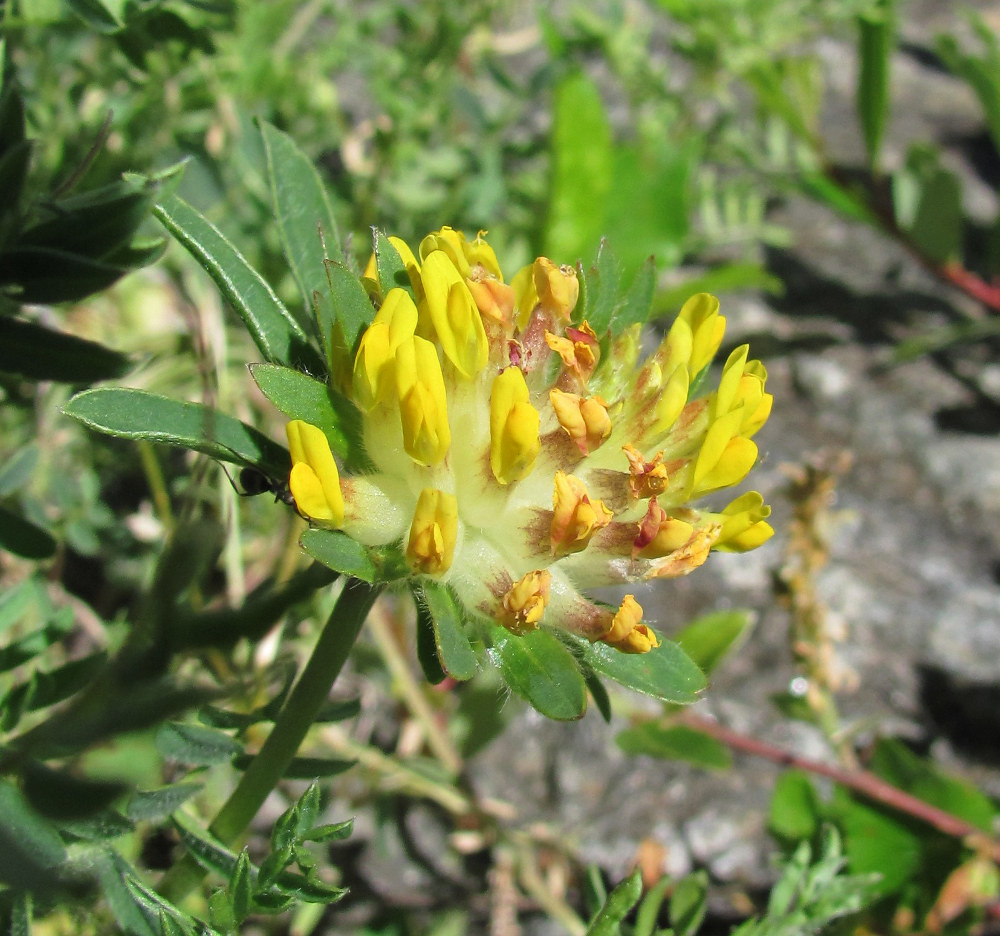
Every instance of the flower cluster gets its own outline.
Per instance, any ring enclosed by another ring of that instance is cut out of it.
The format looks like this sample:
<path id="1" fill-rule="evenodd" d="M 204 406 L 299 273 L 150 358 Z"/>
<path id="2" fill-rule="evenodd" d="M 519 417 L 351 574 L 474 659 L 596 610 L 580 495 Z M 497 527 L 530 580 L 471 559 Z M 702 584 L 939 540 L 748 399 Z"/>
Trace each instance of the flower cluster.
<path id="1" fill-rule="evenodd" d="M 752 437 L 768 418 L 772 396 L 765 392 L 766 369 L 741 346 L 730 354 L 714 392 L 693 399 L 692 387 L 711 362 L 724 335 L 716 298 L 703 293 L 688 300 L 657 350 L 639 367 L 640 339 L 638 324 L 612 339 L 573 317 L 580 288 L 575 270 L 541 257 L 506 282 L 488 242 L 445 228 L 424 238 L 416 254 L 400 239 L 389 239 L 407 268 L 410 288 L 389 289 L 361 340 L 353 364 L 352 397 L 361 411 L 370 472 L 341 477 L 323 431 L 298 419 L 287 426 L 293 466 L 288 484 L 301 513 L 317 523 L 339 529 L 366 546 L 400 543 L 412 574 L 447 582 L 465 607 L 520 634 L 547 624 L 632 652 L 645 652 L 659 644 L 632 595 L 616 610 L 589 601 L 581 589 L 684 575 L 704 563 L 711 549 L 744 551 L 760 545 L 774 532 L 765 521 L 770 511 L 757 492 L 745 493 L 715 512 L 690 506 L 698 498 L 742 481 L 758 457 Z"/>

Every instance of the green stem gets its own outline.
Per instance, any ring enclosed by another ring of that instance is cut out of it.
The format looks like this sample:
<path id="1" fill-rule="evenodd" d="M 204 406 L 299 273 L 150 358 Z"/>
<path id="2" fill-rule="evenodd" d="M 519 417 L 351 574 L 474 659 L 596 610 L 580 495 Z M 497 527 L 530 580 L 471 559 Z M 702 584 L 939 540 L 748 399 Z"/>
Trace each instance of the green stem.
<path id="1" fill-rule="evenodd" d="M 225 845 L 232 844 L 248 826 L 267 797 L 281 779 L 300 746 L 348 657 L 363 624 L 380 590 L 355 579 L 349 579 L 304 668 L 275 722 L 273 729 L 226 802 L 209 827 L 209 831 Z M 176 903 L 199 884 L 205 872 L 190 855 L 186 855 L 164 877 L 160 889 L 164 896 Z"/>

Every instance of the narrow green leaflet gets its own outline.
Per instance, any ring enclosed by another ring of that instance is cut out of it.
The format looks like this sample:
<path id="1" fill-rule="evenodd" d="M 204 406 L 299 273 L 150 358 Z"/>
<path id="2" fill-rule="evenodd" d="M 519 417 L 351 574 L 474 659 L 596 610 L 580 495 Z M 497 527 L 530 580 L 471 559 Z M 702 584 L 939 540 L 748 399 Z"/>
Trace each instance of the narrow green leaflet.
<path id="1" fill-rule="evenodd" d="M 252 364 L 250 368 L 251 374 L 264 395 L 283 413 L 291 419 L 301 419 L 323 430 L 335 454 L 352 464 L 359 464 L 365 461 L 361 439 L 361 426 L 359 414 L 353 403 L 323 382 L 294 369 L 272 364 Z"/>
<path id="2" fill-rule="evenodd" d="M 0 507 L 0 550 L 6 550 L 27 559 L 41 560 L 51 557 L 56 551 L 57 543 L 48 531 L 19 515 L 3 507 Z"/>
<path id="3" fill-rule="evenodd" d="M 585 274 L 586 290 L 586 306 L 584 314 L 588 322 L 598 336 L 602 336 L 612 325 L 620 302 L 621 280 L 621 266 L 606 242 L 602 239 L 594 262 Z"/>
<path id="4" fill-rule="evenodd" d="M 369 583 L 393 581 L 408 574 L 409 570 L 396 550 L 389 548 L 382 550 L 365 547 L 341 531 L 318 528 L 311 528 L 303 533 L 300 544 L 307 553 L 319 562 L 334 570 Z"/>
<path id="5" fill-rule="evenodd" d="M 371 322 L 374 316 L 374 307 L 359 279 L 349 268 L 342 263 L 327 261 L 326 266 L 329 279 L 329 287 L 333 300 L 333 307 L 336 311 L 336 323 L 342 331 L 347 351 L 353 352 L 362 333 Z M 333 324 L 321 322 L 321 326 L 328 326 L 324 332 L 325 337 L 331 333 Z"/>
<path id="6" fill-rule="evenodd" d="M 160 754 L 168 758 L 188 765 L 203 766 L 226 763 L 243 753 L 243 745 L 224 732 L 198 725 L 178 722 L 170 722 L 163 725 L 157 732 L 155 739 L 155 745 Z"/>
<path id="7" fill-rule="evenodd" d="M 77 16 L 98 32 L 109 34 L 115 33 L 122 29 L 124 25 L 121 18 L 121 8 L 123 4 L 110 2 L 106 0 L 68 0 L 69 7 Z"/>
<path id="8" fill-rule="evenodd" d="M 888 119 L 889 107 L 889 82 L 890 64 L 894 35 L 894 20 L 891 0 L 877 0 L 872 9 L 858 17 L 858 41 L 859 75 L 856 93 L 856 104 L 870 167 L 874 169 L 877 165 L 882 140 Z"/>
<path id="9" fill-rule="evenodd" d="M 260 351 L 269 362 L 301 367 L 314 373 L 323 373 L 326 367 L 302 328 L 281 302 L 273 290 L 230 241 L 199 212 L 175 195 L 167 195 L 154 206 L 153 213 L 195 258 L 214 281 L 226 299 L 240 316 Z"/>
<path id="10" fill-rule="evenodd" d="M 448 675 L 442 666 L 438 654 L 434 630 L 433 620 L 426 604 L 421 601 L 419 589 L 414 588 L 414 594 L 416 609 L 416 645 L 417 657 L 426 680 L 432 685 L 437 685 L 444 681 Z"/>
<path id="11" fill-rule="evenodd" d="M 458 680 L 468 680 L 477 672 L 478 666 L 477 656 L 464 629 L 461 607 L 451 591 L 446 585 L 427 580 L 422 587 L 418 602 L 422 601 L 430 614 L 438 659 L 447 674 Z"/>
<path id="12" fill-rule="evenodd" d="M 675 884 L 669 903 L 670 919 L 676 936 L 694 936 L 699 930 L 707 912 L 708 876 L 705 871 L 698 871 L 683 878 Z"/>
<path id="13" fill-rule="evenodd" d="M 584 663 L 599 674 L 611 679 L 630 689 L 670 703 L 690 705 L 707 685 L 703 673 L 675 642 L 663 641 L 659 647 L 643 654 L 625 654 L 600 642 L 592 644 L 580 639 L 573 641 Z"/>
<path id="14" fill-rule="evenodd" d="M 140 390 L 128 388 L 94 388 L 74 396 L 62 410 L 65 414 L 79 420 L 91 428 L 114 436 L 135 440 L 141 439 L 196 450 L 219 460 L 258 468 L 272 477 L 285 477 L 290 469 L 290 460 L 286 450 L 259 431 L 230 416 L 200 404 L 183 402 Z"/>
<path id="15" fill-rule="evenodd" d="M 654 258 L 650 255 L 637 271 L 629 289 L 623 297 L 619 306 L 613 310 L 612 319 L 610 323 L 611 335 L 616 336 L 633 324 L 643 324 L 649 319 L 656 283 L 656 264 Z"/>
<path id="16" fill-rule="evenodd" d="M 340 238 L 328 192 L 312 162 L 289 136 L 268 123 L 261 120 L 260 129 L 267 159 L 267 171 L 278 228 L 284 252 L 311 318 L 313 295 L 318 292 L 328 302 L 327 278 L 324 263 L 324 258 L 340 259 L 342 255 Z"/>
<path id="17" fill-rule="evenodd" d="M 200 783 L 182 782 L 154 790 L 138 790 L 134 792 L 125 809 L 126 814 L 132 821 L 155 820 L 164 818 L 172 813 L 202 788 Z"/>
<path id="18" fill-rule="evenodd" d="M 554 91 L 551 149 L 551 173 L 550 196 L 543 241 L 543 254 L 572 262 L 583 255 L 604 233 L 606 200 L 612 185 L 614 161 L 611 130 L 598 87 L 584 74 L 576 71 L 559 82 Z"/>
<path id="19" fill-rule="evenodd" d="M 374 234 L 375 238 L 375 253 L 378 278 L 383 295 L 387 294 L 393 288 L 404 288 L 413 298 L 413 290 L 406 267 L 399 253 L 384 232 L 376 230 Z"/>
<path id="20" fill-rule="evenodd" d="M 645 755 L 668 760 L 680 760 L 702 767 L 714 769 L 727 769 L 731 764 L 732 758 L 728 749 L 718 741 L 692 728 L 681 725 L 662 726 L 652 721 L 619 733 L 615 740 L 621 749 L 631 755 Z"/>
<path id="21" fill-rule="evenodd" d="M 73 383 L 87 383 L 121 377 L 130 370 L 132 363 L 127 356 L 97 343 L 53 330 L 34 323 L 4 315 L 0 317 L 0 371 L 19 374 L 31 380 L 51 380 Z"/>
<path id="22" fill-rule="evenodd" d="M 739 648 L 748 635 L 752 626 L 751 615 L 745 611 L 721 611 L 702 616 L 674 635 L 674 640 L 705 674 L 709 675 L 727 654 Z"/>
<path id="23" fill-rule="evenodd" d="M 586 685 L 574 656 L 557 637 L 545 630 L 539 629 L 522 636 L 516 636 L 500 626 L 493 626 L 490 633 L 492 645 L 489 654 L 508 686 L 545 716 L 558 720 L 571 720 L 579 718 L 584 714 L 587 702 Z"/>
<path id="24" fill-rule="evenodd" d="M 97 259 L 66 251 L 43 247 L 25 246 L 3 251 L 0 255 L 0 285 L 22 303 L 49 304 L 79 300 L 110 286 L 133 268 L 149 261 L 157 253 L 139 256 L 110 257 Z M 58 270 L 58 276 L 53 276 L 53 270 Z"/>

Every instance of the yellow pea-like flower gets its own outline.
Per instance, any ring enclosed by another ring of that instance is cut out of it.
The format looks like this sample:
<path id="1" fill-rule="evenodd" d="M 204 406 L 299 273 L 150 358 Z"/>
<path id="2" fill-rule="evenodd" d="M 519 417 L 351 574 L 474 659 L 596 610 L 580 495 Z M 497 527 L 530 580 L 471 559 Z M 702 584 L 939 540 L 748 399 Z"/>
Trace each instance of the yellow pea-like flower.
<path id="1" fill-rule="evenodd" d="M 436 348 L 432 342 L 413 335 L 402 342 L 396 350 L 395 359 L 396 387 L 405 452 L 418 464 L 435 465 L 446 457 L 451 441 L 445 386 Z"/>
<path id="2" fill-rule="evenodd" d="M 410 529 L 406 552 L 406 559 L 409 566 L 415 573 L 439 576 L 448 571 L 452 563 L 458 535 L 458 504 L 454 495 L 435 489 L 424 488 L 419 495 Z"/>
<path id="3" fill-rule="evenodd" d="M 425 256 L 421 269 L 421 278 L 425 296 L 424 301 L 427 315 L 433 327 L 435 336 L 447 358 L 461 375 L 469 380 L 485 368 L 489 354 L 489 345 L 479 310 L 467 285 L 449 255 L 442 250 L 435 249 Z"/>
<path id="4" fill-rule="evenodd" d="M 287 423 L 286 430 L 292 463 L 292 467 L 289 479 L 289 488 L 298 509 L 304 516 L 338 527 L 343 523 L 345 509 L 337 466 L 326 436 L 321 429 L 301 420 L 295 420 Z"/>
<path id="5" fill-rule="evenodd" d="M 509 367 L 494 379 L 490 399 L 490 465 L 494 477 L 500 484 L 505 485 L 518 481 L 531 472 L 540 450 L 539 428 L 540 414 L 530 402 L 530 395 L 522 372 L 516 367 Z"/>

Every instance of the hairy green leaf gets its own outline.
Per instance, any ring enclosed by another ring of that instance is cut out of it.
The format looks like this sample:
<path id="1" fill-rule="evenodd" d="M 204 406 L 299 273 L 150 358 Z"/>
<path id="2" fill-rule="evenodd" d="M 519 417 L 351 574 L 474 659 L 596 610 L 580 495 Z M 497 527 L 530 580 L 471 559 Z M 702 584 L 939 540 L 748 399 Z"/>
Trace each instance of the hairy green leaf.
<path id="1" fill-rule="evenodd" d="M 702 672 L 677 644 L 670 641 L 662 641 L 660 646 L 643 654 L 625 654 L 601 642 L 591 644 L 581 638 L 573 642 L 576 650 L 585 664 L 599 674 L 615 681 L 632 690 L 652 696 L 662 701 L 680 704 L 690 704 L 705 687 L 705 678 Z"/>
<path id="2" fill-rule="evenodd" d="M 170 722 L 163 725 L 156 734 L 155 743 L 157 750 L 164 756 L 172 760 L 191 765 L 198 766 L 226 763 L 243 753 L 243 745 L 227 734 L 223 732 L 205 727 L 181 722 Z"/>
<path id="3" fill-rule="evenodd" d="M 150 441 L 196 450 L 219 460 L 258 468 L 270 476 L 285 477 L 290 469 L 290 459 L 286 450 L 259 431 L 230 416 L 200 404 L 178 401 L 142 390 L 112 387 L 87 390 L 73 397 L 63 408 L 63 412 L 95 430 L 121 438 Z"/>
<path id="4" fill-rule="evenodd" d="M 229 240 L 199 212 L 175 195 L 167 195 L 154 206 L 153 212 L 161 222 L 195 258 L 214 281 L 222 294 L 240 316 L 257 346 L 268 362 L 289 365 L 319 374 L 325 371 L 324 362 L 311 344 L 306 333 L 284 306 L 272 289 Z"/>

